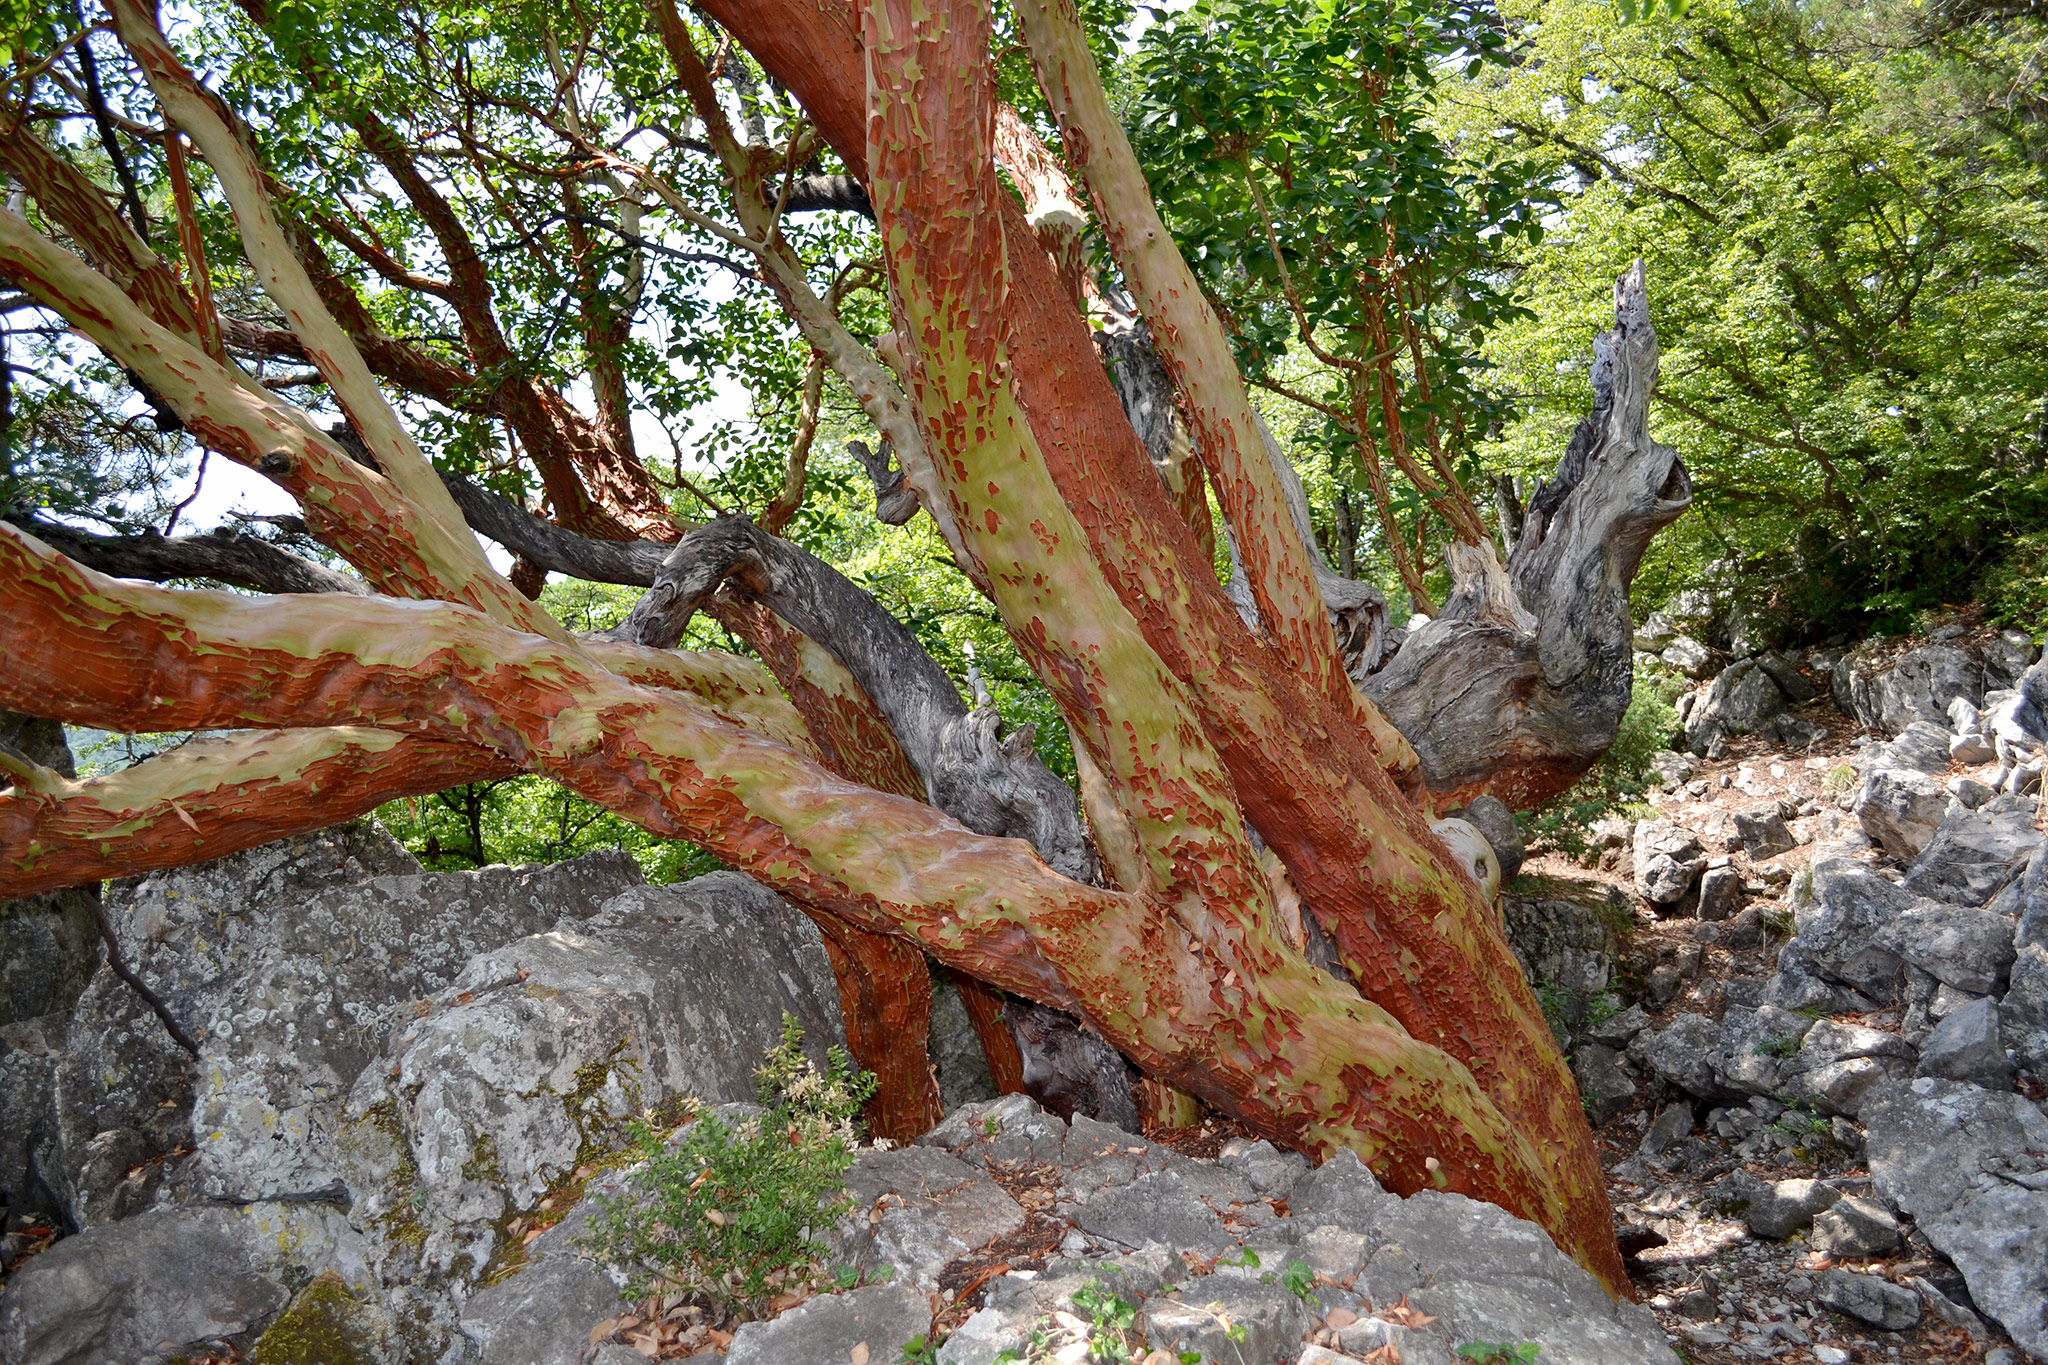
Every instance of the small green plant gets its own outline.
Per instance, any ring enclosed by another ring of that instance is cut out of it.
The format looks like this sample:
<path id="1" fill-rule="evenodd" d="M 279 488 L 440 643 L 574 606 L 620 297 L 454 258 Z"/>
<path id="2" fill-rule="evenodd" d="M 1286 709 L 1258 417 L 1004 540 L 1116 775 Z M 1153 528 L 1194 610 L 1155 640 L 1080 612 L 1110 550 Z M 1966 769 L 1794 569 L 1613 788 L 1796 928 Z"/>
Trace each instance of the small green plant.
<path id="1" fill-rule="evenodd" d="M 1257 1269 L 1261 1264 L 1260 1258 L 1251 1247 L 1247 1246 L 1241 1248 L 1240 1255 L 1234 1259 L 1228 1256 L 1219 1256 L 1217 1262 L 1218 1266 L 1226 1266 Z"/>
<path id="2" fill-rule="evenodd" d="M 1831 1135 L 1832 1127 L 1829 1120 L 1822 1117 L 1803 1104 L 1796 1104 L 1777 1119 L 1770 1127 L 1795 1144 L 1794 1152 L 1802 1155 L 1814 1139 L 1826 1139 Z"/>
<path id="3" fill-rule="evenodd" d="M 1782 1058 L 1790 1057 L 1800 1049 L 1802 1040 L 1798 1035 L 1794 1034 L 1765 1039 L 1754 1046 L 1755 1055 Z"/>
<path id="4" fill-rule="evenodd" d="M 1538 1343 L 1492 1343 L 1475 1341 L 1459 1348 L 1456 1354 L 1459 1358 L 1475 1362 L 1479 1365 L 1529 1365 L 1536 1360 L 1541 1348 Z"/>
<path id="5" fill-rule="evenodd" d="M 1830 792 L 1839 793 L 1847 790 L 1854 785 L 1856 775 L 1853 767 L 1846 763 L 1833 766 L 1824 777 L 1824 788 Z"/>
<path id="6" fill-rule="evenodd" d="M 937 1365 L 939 1343 L 931 1339 L 926 1334 L 919 1334 L 903 1345 L 899 1365 Z"/>
<path id="7" fill-rule="evenodd" d="M 1317 1278 L 1315 1272 L 1305 1261 L 1295 1260 L 1288 1264 L 1281 1277 L 1281 1284 L 1289 1292 L 1310 1306 L 1314 1304 L 1313 1291 Z"/>
<path id="8" fill-rule="evenodd" d="M 827 1071 L 819 1072 L 801 1052 L 801 1030 L 794 1018 L 785 1015 L 783 1037 L 756 1074 L 764 1115 L 730 1126 L 715 1115 L 700 1116 L 673 1146 L 645 1122 L 632 1125 L 635 1150 L 646 1165 L 631 1194 L 602 1197 L 587 1248 L 628 1277 L 628 1292 L 642 1297 L 659 1288 L 703 1295 L 742 1316 L 755 1316 L 776 1293 L 819 1286 L 825 1248 L 811 1236 L 851 1206 L 841 1193 L 857 1136 L 853 1118 L 874 1090 L 874 1076 L 858 1071 L 841 1047 L 829 1050 Z"/>
<path id="9" fill-rule="evenodd" d="M 1085 1343 L 1088 1359 L 1098 1365 L 1130 1365 L 1143 1357 L 1146 1350 L 1136 1331 L 1136 1305 L 1096 1278 L 1081 1287 L 1073 1297 L 1073 1316 L 1085 1321 L 1085 1329 L 1058 1326 L 1053 1319 L 1042 1319 L 1034 1328 L 1023 1350 L 1008 1349 L 994 1357 L 994 1365 L 1048 1365 L 1052 1361 L 1072 1358 L 1069 1353 Z M 1182 1359 L 1192 1365 L 1199 1365 L 1199 1356 L 1183 1355 Z"/>

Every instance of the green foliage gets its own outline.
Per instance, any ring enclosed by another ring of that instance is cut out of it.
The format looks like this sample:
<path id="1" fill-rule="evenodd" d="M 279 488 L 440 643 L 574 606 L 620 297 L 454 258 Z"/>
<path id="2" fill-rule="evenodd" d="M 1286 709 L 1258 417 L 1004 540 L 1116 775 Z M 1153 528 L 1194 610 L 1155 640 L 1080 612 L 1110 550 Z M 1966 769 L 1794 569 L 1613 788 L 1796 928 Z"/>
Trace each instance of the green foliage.
<path id="1" fill-rule="evenodd" d="M 1533 842 L 1537 842 L 1583 860 L 1590 850 L 1589 835 L 1594 823 L 1617 811 L 1625 811 L 1642 801 L 1649 784 L 1649 764 L 1656 753 L 1670 746 L 1679 727 L 1674 703 L 1689 684 L 1656 667 L 1637 672 L 1629 706 L 1619 724 L 1614 743 L 1586 775 L 1569 790 L 1520 819 Z"/>
<path id="2" fill-rule="evenodd" d="M 1313 1304 L 1313 1289 L 1316 1282 L 1316 1272 L 1304 1261 L 1296 1260 L 1289 1263 L 1281 1277 L 1282 1286 L 1306 1304 Z"/>
<path id="3" fill-rule="evenodd" d="M 1918 608 L 1967 596 L 2016 531 L 2031 531 L 2048 504 L 2048 356 L 2037 343 L 2048 315 L 2039 265 L 2048 242 L 2048 176 L 2040 152 L 2042 15 L 1827 0 L 1700 0 L 1678 18 L 1631 25 L 1609 0 L 1509 0 L 1500 7 L 1517 62 L 1490 66 L 1446 88 L 1436 110 L 1444 134 L 1473 157 L 1495 157 L 1503 145 L 1536 161 L 1564 206 L 1552 233 L 1516 249 L 1520 297 L 1531 315 L 1498 329 L 1486 350 L 1525 407 L 1484 452 L 1487 459 L 1528 477 L 1544 475 L 1588 400 L 1584 337 L 1605 320 L 1607 284 L 1636 257 L 1645 258 L 1663 359 L 1652 430 L 1680 450 L 1696 482 L 1694 511 L 1653 543 L 1638 582 L 1639 599 L 1652 606 L 1722 563 L 1738 593 L 1820 633 L 1908 619 Z M 2003 608 L 2015 619 L 2041 620 L 2038 560 L 2027 559 L 2001 579 Z"/>
<path id="4" fill-rule="evenodd" d="M 1460 1347 L 1456 1353 L 1460 1359 L 1476 1362 L 1476 1365 L 1533 1365 L 1541 1349 L 1538 1343 L 1493 1343 L 1476 1341 Z"/>
<path id="5" fill-rule="evenodd" d="M 842 1048 L 832 1047 L 822 1073 L 801 1052 L 801 1031 L 793 1017 L 785 1016 L 783 1037 L 757 1074 L 765 1115 L 732 1125 L 706 1113 L 671 1142 L 645 1124 L 634 1124 L 635 1153 L 645 1165 L 630 1194 L 602 1197 L 588 1246 L 601 1260 L 629 1276 L 629 1292 L 642 1296 L 658 1288 L 700 1294 L 742 1315 L 756 1315 L 770 1298 L 786 1289 L 818 1286 L 825 1247 L 813 1235 L 850 1207 L 841 1178 L 853 1161 L 854 1117 L 875 1089 L 874 1076 L 857 1071 Z"/>
<path id="6" fill-rule="evenodd" d="M 1099 1279 L 1092 1279 L 1074 1294 L 1073 1312 L 1086 1325 L 1078 1334 L 1054 1326 L 1050 1317 L 1035 1325 L 1023 1350 L 1008 1349 L 994 1357 L 995 1365 L 1053 1365 L 1053 1361 L 1073 1359 L 1069 1352 L 1086 1343 L 1087 1359 L 1101 1365 L 1129 1365 L 1145 1356 L 1145 1346 L 1136 1329 L 1137 1306 Z"/>

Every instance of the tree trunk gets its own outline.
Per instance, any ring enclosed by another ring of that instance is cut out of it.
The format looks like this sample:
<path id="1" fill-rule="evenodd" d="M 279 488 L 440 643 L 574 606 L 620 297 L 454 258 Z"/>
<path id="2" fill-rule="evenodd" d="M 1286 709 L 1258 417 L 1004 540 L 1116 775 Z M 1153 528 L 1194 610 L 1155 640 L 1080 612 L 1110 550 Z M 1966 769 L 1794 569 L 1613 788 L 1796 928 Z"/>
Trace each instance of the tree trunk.
<path id="1" fill-rule="evenodd" d="M 909 1132 L 935 1112 L 922 1052 L 931 958 L 1005 993 L 1023 1049 L 1013 1083 L 1135 1123 L 1124 1059 L 1142 1071 L 1155 1115 L 1180 1091 L 1304 1152 L 1356 1149 L 1394 1190 L 1458 1189 L 1536 1220 L 1618 1293 L 1625 1289 L 1600 1168 L 1569 1074 L 1481 888 L 1411 797 L 1422 777 L 1459 792 L 1487 781 L 1526 796 L 1590 755 L 1615 694 L 1610 635 L 1644 542 L 1683 506 L 1683 470 L 1641 433 L 1654 356 L 1636 275 L 1595 379 L 1601 402 L 1503 567 L 1483 552 L 1453 558 L 1465 591 L 1388 661 L 1384 604 L 1321 562 L 1299 486 L 1250 407 L 1221 329 L 1154 213 L 1069 6 L 1025 0 L 1019 10 L 1033 61 L 1173 391 L 1150 379 L 1139 437 L 1076 309 L 1073 266 L 998 180 L 988 12 L 978 0 L 869 0 L 851 9 L 787 0 L 707 0 L 845 162 L 877 224 L 895 328 L 873 355 L 842 326 L 765 210 L 757 158 L 732 135 L 680 16 L 657 5 L 662 39 L 727 174 L 761 279 L 891 442 L 903 479 L 1059 706 L 1082 770 L 1087 813 L 989 708 L 970 709 L 910 634 L 830 567 L 735 517 L 671 543 L 587 541 L 431 470 L 371 376 L 372 339 L 322 304 L 328 289 L 273 211 L 250 145 L 219 117 L 136 0 L 113 0 L 121 32 L 161 101 L 215 169 L 253 269 L 362 437 L 344 444 L 207 352 L 196 324 L 138 281 L 157 278 L 115 233 L 107 275 L 0 211 L 0 269 L 148 383 L 188 429 L 301 499 L 309 531 L 357 568 L 367 589 L 281 598 L 162 590 L 96 575 L 22 529 L 0 522 L 0 702 L 113 729 L 258 729 L 93 783 L 15 763 L 0 808 L 7 872 L 27 884 L 186 860 L 371 798 L 540 772 L 660 836 L 689 839 L 795 900 L 825 926 L 857 1050 L 888 1084 L 877 1126 Z M 631 618 L 607 639 L 578 639 L 489 569 L 471 525 L 540 567 L 650 586 Z M 1214 487 L 1243 570 L 1242 613 L 1215 578 L 1203 498 L 1171 485 L 1176 462 Z M 700 607 L 745 633 L 768 666 L 671 648 Z M 1411 692 L 1452 687 L 1504 700 L 1412 715 Z M 602 164 L 682 213 L 673 188 L 616 161 Z M 1533 748 L 1442 731 L 1504 721 Z M 969 1008 L 988 1037 L 995 997 L 970 989 Z M 1197 465 L 1173 447 L 1173 413 L 1183 417 Z"/>
<path id="2" fill-rule="evenodd" d="M 1365 689 L 1416 747 L 1429 788 L 1453 804 L 1487 790 L 1517 808 L 1529 808 L 1570 787 L 1613 742 L 1631 694 L 1634 663 L 1628 589 L 1651 537 L 1682 514 L 1691 501 L 1691 482 L 1676 452 L 1650 439 L 1646 417 L 1659 363 L 1641 261 L 1616 283 L 1616 326 L 1594 341 L 1593 413 L 1580 423 L 1554 476 L 1529 505 L 1506 572 L 1515 598 L 1533 620 L 1533 630 L 1503 622 L 1479 592 L 1457 592 L 1432 621 L 1405 641 L 1389 662 L 1365 680 Z"/>

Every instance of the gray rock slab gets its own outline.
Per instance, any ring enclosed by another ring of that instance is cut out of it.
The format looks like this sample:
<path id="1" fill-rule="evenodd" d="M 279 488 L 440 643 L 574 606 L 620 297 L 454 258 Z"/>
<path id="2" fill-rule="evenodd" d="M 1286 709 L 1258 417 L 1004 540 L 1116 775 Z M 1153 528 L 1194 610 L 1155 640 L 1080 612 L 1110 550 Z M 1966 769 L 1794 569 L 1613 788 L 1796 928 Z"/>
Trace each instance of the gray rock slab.
<path id="1" fill-rule="evenodd" d="M 1044 1110 L 1026 1095 L 1006 1095 L 991 1100 L 972 1102 L 955 1109 L 933 1129 L 915 1140 L 917 1145 L 942 1147 L 975 1166 L 1056 1163 L 1062 1160 L 1068 1132 L 1067 1121 Z"/>
<path id="2" fill-rule="evenodd" d="M 1951 1012 L 1922 1040 L 1916 1075 L 1966 1082 L 1996 1090 L 2012 1089 L 2014 1079 L 2011 1063 L 2006 1052 L 1997 1001 L 1984 996 Z"/>
<path id="3" fill-rule="evenodd" d="M 1411 1304 L 1440 1318 L 1440 1328 L 1454 1344 L 1476 1340 L 1535 1341 L 1543 1347 L 1543 1357 L 1574 1365 L 1644 1365 L 1675 1360 L 1650 1312 L 1635 1305 L 1613 1302 L 1593 1278 L 1564 1255 L 1541 1229 L 1500 1209 L 1455 1195 L 1426 1191 L 1407 1198 L 1383 1220 L 1385 1238 L 1421 1264 L 1426 1283 L 1408 1295 Z"/>
<path id="4" fill-rule="evenodd" d="M 1188 1281 L 1175 1296 L 1156 1296 L 1144 1304 L 1140 1322 L 1151 1347 L 1173 1353 L 1194 1351 L 1205 1361 L 1262 1361 L 1297 1352 L 1309 1320 L 1305 1304 L 1281 1286 L 1233 1276 L 1213 1276 Z"/>
<path id="5" fill-rule="evenodd" d="M 1194 1173 L 1171 1169 L 1139 1175 L 1128 1183 L 1098 1191 L 1070 1215 L 1076 1226 L 1099 1240 L 1135 1250 L 1154 1243 L 1211 1257 L 1236 1250 L 1237 1242 L 1223 1226 L 1219 1211 L 1191 1177 Z"/>
<path id="6" fill-rule="evenodd" d="M 1689 1012 L 1680 1014 L 1662 1030 L 1644 1030 L 1629 1044 L 1628 1057 L 1637 1067 L 1645 1069 L 1685 1092 L 1705 1098 L 1719 1097 L 1724 1092 L 1715 1075 L 1715 1064 L 1722 1047 L 1722 1032 L 1718 1024 L 1702 1015 Z"/>
<path id="7" fill-rule="evenodd" d="M 215 1009 L 253 964 L 266 957 L 279 935 L 291 933 L 294 909 L 327 889 L 348 887 L 379 876 L 419 874 L 419 864 L 374 821 L 361 821 L 257 847 L 220 860 L 113 883 L 108 892 L 107 913 L 129 964 L 154 986 L 183 1027 L 205 1045 Z M 128 1170 L 192 1143 L 191 1115 L 198 1069 L 126 983 L 102 965 L 78 1000 L 53 1083 L 57 1138 L 54 1161 L 68 1215 L 80 1227 L 123 1216 L 140 1206 Z"/>
<path id="8" fill-rule="evenodd" d="M 1559 897 L 1531 898 L 1504 895 L 1500 902 L 1510 944 L 1530 981 L 1569 1000 L 1589 1000 L 1607 990 L 1612 982 L 1619 945 L 1612 925 L 1628 923 L 1631 912 L 1627 896 L 1618 888 L 1608 886 L 1605 904 Z"/>
<path id="9" fill-rule="evenodd" d="M 1963 991 L 1978 994 L 2002 992 L 2015 956 L 2015 924 L 2007 915 L 1924 900 L 1900 913 L 1880 933 L 1880 943 L 1902 960 Z"/>
<path id="10" fill-rule="evenodd" d="M 1798 1050 L 1782 1063 L 1779 1070 L 1779 1098 L 1808 1103 L 1823 1113 L 1856 1116 L 1868 1091 L 1880 1081 L 1911 1075 L 1916 1052 L 1903 1037 L 1881 1030 L 1834 1020 L 1821 1020 L 1805 1033 Z"/>
<path id="11" fill-rule="evenodd" d="M 882 1265 L 895 1266 L 896 1279 L 928 1293 L 937 1289 L 939 1272 L 958 1258 L 1024 1226 L 1025 1211 L 982 1170 L 939 1148 L 913 1146 L 885 1151 L 863 1151 L 847 1174 L 847 1191 L 855 1204 L 837 1228 L 839 1262 L 870 1272 Z"/>
<path id="12" fill-rule="evenodd" d="M 2023 1349 L 2048 1358 L 2048 1224 L 2048 1115 L 2020 1096 L 1948 1080 L 1921 1078 L 1880 1087 L 1863 1106 L 1867 1158 L 1876 1190 L 1914 1220 L 1920 1232 L 1961 1270 L 1977 1308 L 1996 1319 Z"/>
<path id="13" fill-rule="evenodd" d="M 1796 847 L 1797 843 L 1783 817 L 1774 806 L 1735 813 L 1733 819 L 1736 831 L 1749 857 L 1755 860 L 1766 859 Z"/>
<path id="14" fill-rule="evenodd" d="M 1844 985 L 1882 1001 L 1892 997 L 1901 959 L 1879 937 L 1897 918 L 1918 903 L 1914 897 L 1863 864 L 1842 857 L 1816 860 L 1807 876 L 1795 882 L 1793 900 L 1795 936 L 1780 952 L 1780 967 Z"/>
<path id="15" fill-rule="evenodd" d="M 1380 1217 L 1399 1199 L 1385 1190 L 1354 1153 L 1348 1149 L 1339 1151 L 1297 1180 L 1289 1202 L 1293 1218 L 1305 1226 L 1335 1225 L 1369 1236 L 1375 1236 Z"/>
<path id="16" fill-rule="evenodd" d="M 1898 1222 L 1888 1210 L 1871 1200 L 1856 1196 L 1843 1196 L 1814 1217 L 1811 1244 L 1816 1250 L 1836 1259 L 1861 1259 L 1889 1252 L 1900 1244 L 1902 1236 Z"/>
<path id="17" fill-rule="evenodd" d="M 671 888 L 636 887 L 608 901 L 599 914 L 479 955 L 390 1042 L 385 1056 L 361 1073 L 329 1151 L 356 1200 L 354 1217 L 394 1238 L 385 1281 L 430 1273 L 472 1283 L 491 1259 L 501 1221 L 571 1174 L 584 1152 L 622 1146 L 628 1121 L 671 1096 L 733 1102 L 755 1094 L 754 1071 L 781 1036 L 784 1014 L 797 1017 L 814 1062 L 842 1038 L 835 982 L 815 925 L 777 896 L 737 873 L 715 873 Z"/>
<path id="18" fill-rule="evenodd" d="M 1915 1292 L 1874 1275 L 1859 1274 L 1832 1268 L 1818 1278 L 1814 1294 L 1818 1302 L 1874 1327 L 1898 1332 L 1916 1325 L 1923 1315 L 1921 1301 Z"/>
<path id="19" fill-rule="evenodd" d="M 0 1357 L 13 1365 L 88 1365 L 99 1362 L 153 1362 L 178 1353 L 189 1344 L 260 1328 L 287 1306 L 295 1286 L 332 1269 L 351 1287 L 371 1284 L 367 1245 L 332 1206 L 270 1204 L 239 1206 L 162 1207 L 61 1240 L 16 1271 L 0 1294 Z"/>
<path id="20" fill-rule="evenodd" d="M 1719 1181 L 1709 1195 L 1713 1207 L 1740 1217 L 1756 1236 L 1782 1241 L 1813 1221 L 1816 1216 L 1841 1198 L 1838 1191 L 1823 1182 L 1810 1179 L 1794 1179 L 1766 1182 L 1740 1169 Z"/>
<path id="21" fill-rule="evenodd" d="M 421 998 L 445 989 L 480 990 L 517 970 L 477 972 L 474 957 L 559 923 L 588 920 L 609 900 L 641 882 L 638 866 L 622 852 L 606 851 L 558 864 L 483 868 L 475 872 L 389 877 L 325 891 L 299 904 L 214 996 L 203 1035 L 193 1115 L 202 1186 L 213 1198 L 272 1198 L 334 1188 L 342 1178 L 328 1151 L 350 1088 L 394 1027 L 411 1018 Z"/>
<path id="22" fill-rule="evenodd" d="M 1935 777 L 1909 768 L 1888 766 L 1874 769 L 1867 777 L 1852 807 L 1866 835 L 1901 861 L 1911 862 L 1932 843 L 1946 814 L 1949 796 Z"/>
<path id="23" fill-rule="evenodd" d="M 1690 710 L 1685 721 L 1686 747 L 1696 754 L 1706 754 L 1716 740 L 1758 732 L 1771 719 L 1785 712 L 1786 699 L 1778 684 L 1754 660 L 1739 660 L 1718 674 L 1707 696 Z"/>
<path id="24" fill-rule="evenodd" d="M 1668 820 L 1647 820 L 1637 824 L 1633 853 L 1635 879 L 1640 892 L 1653 903 L 1668 904 L 1682 900 L 1705 867 L 1705 852 L 1695 832 Z"/>
<path id="25" fill-rule="evenodd" d="M 1628 1108 L 1634 1101 L 1638 1093 L 1635 1081 L 1620 1065 L 1621 1054 L 1615 1049 L 1587 1042 L 1574 1050 L 1571 1059 L 1572 1072 L 1589 1119 L 1596 1126 L 1603 1125 Z"/>
<path id="26" fill-rule="evenodd" d="M 2022 872 L 2028 859 L 2042 844 L 2041 832 L 2034 825 L 2037 801 L 2030 797 L 2000 796 L 1975 809 L 1949 809 L 1931 841 L 1908 870 L 1903 882 L 1907 889 L 1936 900 L 1972 907 L 1985 906 Z"/>
<path id="27" fill-rule="evenodd" d="M 865 1358 L 873 1365 L 899 1361 L 905 1344 L 929 1331 L 931 1308 L 924 1295 L 908 1285 L 890 1283 L 837 1294 L 819 1295 L 769 1321 L 744 1324 L 736 1332 L 726 1357 L 727 1365 L 828 1365 L 852 1361 L 856 1347 L 867 1346 Z"/>

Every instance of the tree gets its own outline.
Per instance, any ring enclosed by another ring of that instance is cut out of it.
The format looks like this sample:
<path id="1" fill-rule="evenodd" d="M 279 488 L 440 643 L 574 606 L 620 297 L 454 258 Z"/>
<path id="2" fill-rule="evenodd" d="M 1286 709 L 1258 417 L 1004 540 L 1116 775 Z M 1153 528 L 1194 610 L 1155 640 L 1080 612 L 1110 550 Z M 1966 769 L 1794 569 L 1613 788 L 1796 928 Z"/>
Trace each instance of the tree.
<path id="1" fill-rule="evenodd" d="M 1693 4 L 1682 17 L 1630 26 L 1603 0 L 1501 6 L 1516 61 L 1492 66 L 1450 89 L 1437 114 L 1465 145 L 1503 146 L 1537 161 L 1565 206 L 1555 231 L 1515 252 L 1530 316 L 1498 331 L 1489 350 L 1525 401 L 1523 422 L 1507 429 L 1503 459 L 1537 465 L 1585 396 L 1572 362 L 1589 315 L 1585 289 L 1640 256 L 1665 285 L 1657 323 L 1666 348 L 1658 421 L 1686 451 L 1701 488 L 1702 514 L 1660 545 L 1646 584 L 1653 601 L 1725 559 L 1731 588 L 1813 632 L 1910 624 L 1913 611 L 1963 599 L 2044 509 L 2044 290 L 2048 197 L 2040 146 L 2040 14 L 1978 5 Z"/>
<path id="2" fill-rule="evenodd" d="M 1073 1015 L 1144 1073 L 1155 1107 L 1189 1095 L 1296 1149 L 1355 1148 L 1392 1188 L 1461 1190 L 1538 1221 L 1615 1292 L 1626 1290 L 1597 1158 L 1573 1085 L 1470 860 L 1431 831 L 1431 809 L 1487 787 L 1529 800 L 1569 784 L 1611 739 L 1628 695 L 1627 584 L 1650 537 L 1685 507 L 1683 466 L 1643 430 L 1656 353 L 1640 271 L 1617 287 L 1617 327 L 1598 344 L 1599 401 L 1502 565 L 1372 673 L 1415 743 L 1348 676 L 1294 475 L 1258 424 L 1225 330 L 1160 218 L 1072 7 L 1026 0 L 1015 16 L 1062 155 L 997 94 L 983 4 L 709 0 L 693 21 L 667 3 L 601 16 L 536 11 L 481 29 L 473 13 L 379 11 L 368 43 L 448 49 L 449 61 L 350 63 L 341 20 L 312 8 L 243 7 L 271 44 L 238 114 L 193 76 L 140 0 L 111 0 L 133 87 L 101 143 L 115 184 L 165 177 L 163 200 L 102 190 L 31 102 L 13 108 L 0 151 L 36 214 L 0 213 L 0 272 L 83 334 L 201 447 L 260 472 L 299 500 L 305 533 L 350 574 L 258 537 L 89 536 L 29 513 L 0 524 L 0 704 L 120 731 L 225 730 L 113 775 L 76 782 L 1 751 L 0 844 L 14 888 L 54 886 L 208 858 L 409 796 L 536 772 L 657 836 L 696 843 L 805 907 L 833 951 L 855 1055 L 880 1073 L 883 1128 L 914 1132 L 936 1102 L 922 1058 L 926 953 L 963 977 L 997 1054 L 996 991 Z M 761 517 L 685 521 L 634 446 L 633 385 L 669 383 L 629 324 L 654 287 L 651 263 L 679 254 L 753 279 L 808 347 L 790 449 Z M 769 527 L 796 514 L 827 372 L 887 445 L 863 453 L 885 518 L 928 516 L 1069 729 L 1080 797 L 952 679 L 870 593 Z M 1234 606 L 1202 544 L 1210 506 L 1167 487 L 1101 363 L 1084 314 L 1083 217 L 1077 175 L 1229 531 L 1246 601 Z M 548 571 L 648 589 L 616 628 L 576 635 L 532 599 Z M 288 145 L 345 135 L 359 157 L 289 181 L 263 154 L 268 127 Z M 835 229 L 799 230 L 798 208 L 873 215 L 875 259 L 825 262 Z M 566 399 L 558 352 L 526 336 L 571 326 L 594 417 Z M 72 89 L 52 74 L 93 47 L 76 34 L 21 69 L 23 89 Z M 711 612 L 754 656 L 678 647 L 697 612 Z M 231 583 L 243 592 L 152 587 L 94 570 Z M 1448 643 L 1466 648 L 1461 697 L 1440 692 Z M 509 578 L 491 568 L 478 532 L 516 556 Z M 521 504 L 530 466 L 552 516 Z M 441 435 L 437 469 L 413 429 Z"/>

